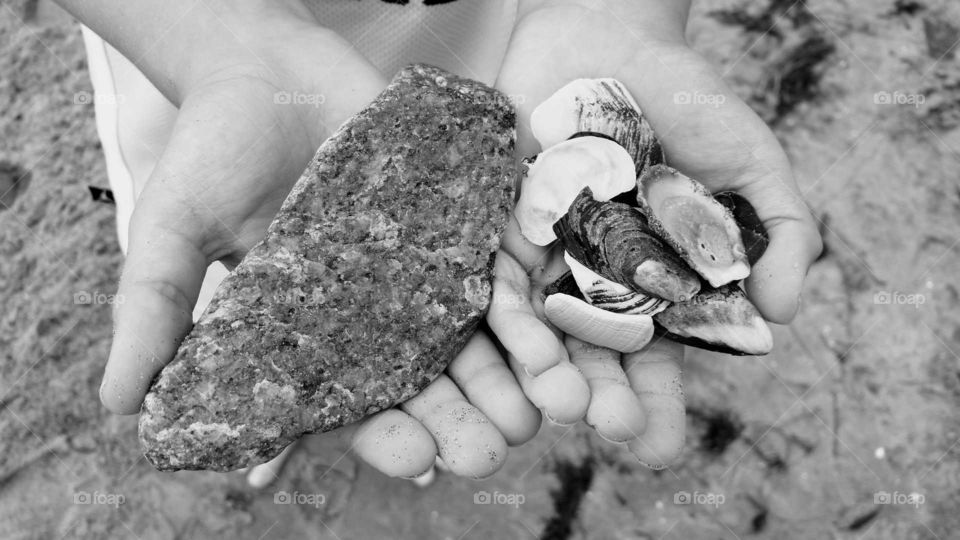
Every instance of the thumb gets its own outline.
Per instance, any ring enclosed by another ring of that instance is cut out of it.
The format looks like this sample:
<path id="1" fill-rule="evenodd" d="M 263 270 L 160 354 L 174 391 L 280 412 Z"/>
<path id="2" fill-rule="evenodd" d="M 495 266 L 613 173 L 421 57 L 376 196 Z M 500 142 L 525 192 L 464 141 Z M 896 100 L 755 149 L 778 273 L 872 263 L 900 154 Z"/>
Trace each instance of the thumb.
<path id="1" fill-rule="evenodd" d="M 172 360 L 183 338 L 192 328 L 192 310 L 197 300 L 206 269 L 214 254 L 223 255 L 222 246 L 215 242 L 216 232 L 225 228 L 220 219 L 195 196 L 204 190 L 203 184 L 214 185 L 209 177 L 202 183 L 196 176 L 210 177 L 221 160 L 208 149 L 224 146 L 222 131 L 214 122 L 196 120 L 206 109 L 185 103 L 178 117 L 173 135 L 138 200 L 129 225 L 129 246 L 120 282 L 114 313 L 114 336 L 100 391 L 101 401 L 107 409 L 118 414 L 136 414 L 155 375 Z"/>
<path id="2" fill-rule="evenodd" d="M 101 400 L 108 410 L 118 414 L 134 414 L 139 412 L 141 403 L 153 378 L 174 356 L 182 339 L 192 327 L 192 310 L 198 296 L 207 265 L 207 259 L 198 247 L 198 240 L 192 232 L 183 210 L 172 200 L 161 193 L 148 193 L 146 188 L 141 202 L 135 209 L 130 227 L 129 249 L 122 273 L 114 315 L 114 338 L 100 391 Z"/>

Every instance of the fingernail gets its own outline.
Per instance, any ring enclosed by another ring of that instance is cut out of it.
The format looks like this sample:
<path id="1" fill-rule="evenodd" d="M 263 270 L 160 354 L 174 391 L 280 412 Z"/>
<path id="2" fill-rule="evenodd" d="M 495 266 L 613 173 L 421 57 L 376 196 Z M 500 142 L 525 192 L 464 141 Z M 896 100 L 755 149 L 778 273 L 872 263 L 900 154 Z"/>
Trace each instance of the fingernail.
<path id="1" fill-rule="evenodd" d="M 575 424 L 577 422 L 567 423 L 559 422 L 553 418 L 543 409 L 541 409 L 543 416 L 552 424 L 556 426 L 563 427 L 569 427 Z"/>
<path id="2" fill-rule="evenodd" d="M 418 487 L 423 488 L 427 487 L 434 482 L 436 475 L 436 469 L 432 464 L 428 470 L 416 476 L 405 478 L 413 482 Z"/>

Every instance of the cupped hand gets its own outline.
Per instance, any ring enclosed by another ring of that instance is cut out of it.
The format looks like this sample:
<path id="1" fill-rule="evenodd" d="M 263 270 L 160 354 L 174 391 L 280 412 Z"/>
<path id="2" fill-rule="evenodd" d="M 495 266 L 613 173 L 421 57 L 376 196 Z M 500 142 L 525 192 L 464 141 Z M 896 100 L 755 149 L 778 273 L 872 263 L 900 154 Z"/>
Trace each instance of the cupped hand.
<path id="1" fill-rule="evenodd" d="M 620 80 L 631 91 L 660 139 L 670 165 L 701 181 L 714 192 L 734 189 L 751 201 L 768 231 L 772 242 L 746 282 L 748 295 L 768 321 L 785 324 L 795 316 L 805 273 L 822 249 L 815 224 L 795 185 L 788 159 L 769 128 L 729 88 L 702 57 L 688 47 L 683 34 L 690 2 L 654 0 L 522 0 L 520 16 L 497 85 L 519 105 L 520 153 L 529 156 L 540 150 L 528 127 L 531 110 L 573 79 L 611 77 Z M 515 221 L 503 246 L 490 324 L 509 353 L 530 399 L 547 413 L 564 403 L 588 401 L 585 418 L 603 437 L 626 444 L 640 461 L 653 467 L 665 467 L 679 455 L 684 441 L 684 404 L 680 382 L 683 346 L 656 337 L 641 351 L 624 355 L 552 332 L 538 299 L 543 288 L 566 270 L 558 248 L 541 248 L 524 240 Z M 563 392 L 535 385 L 537 379 L 571 362 L 580 369 L 588 385 L 573 393 L 575 375 L 564 370 Z M 517 310 L 508 300 L 521 294 L 532 300 Z M 564 338 L 567 351 L 559 346 Z"/>
<path id="2" fill-rule="evenodd" d="M 172 136 L 136 205 L 130 225 L 130 243 L 118 294 L 124 301 L 115 307 L 115 334 L 100 393 L 106 408 L 120 414 L 136 414 L 155 375 L 172 359 L 192 324 L 192 313 L 207 266 L 216 259 L 234 266 L 265 234 L 282 203 L 323 140 L 346 119 L 363 108 L 385 87 L 385 78 L 344 40 L 319 26 L 304 9 L 285 13 L 271 7 L 269 12 L 246 21 L 221 20 L 236 41 L 216 43 L 215 61 L 197 62 L 205 71 L 193 73 L 188 85 L 176 88 L 179 113 Z M 527 400 L 494 345 L 482 332 L 477 333 L 444 374 L 401 408 L 383 412 L 349 428 L 355 452 L 390 476 L 413 477 L 430 470 L 438 454 L 454 473 L 472 477 L 489 476 L 503 464 L 509 444 L 522 443 L 534 435 L 540 423 L 539 412 Z M 251 472 L 251 482 L 262 486 L 278 473 L 282 458 Z"/>

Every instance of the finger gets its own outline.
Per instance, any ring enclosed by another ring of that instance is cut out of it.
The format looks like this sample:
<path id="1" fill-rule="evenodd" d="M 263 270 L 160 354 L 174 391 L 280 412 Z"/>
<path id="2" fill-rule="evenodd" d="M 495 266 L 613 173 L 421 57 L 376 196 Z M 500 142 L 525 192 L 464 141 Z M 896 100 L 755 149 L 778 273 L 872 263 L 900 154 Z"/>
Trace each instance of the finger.
<path id="1" fill-rule="evenodd" d="M 130 243 L 118 292 L 119 302 L 115 305 L 114 318 L 115 333 L 100 392 L 101 400 L 106 408 L 117 414 L 134 414 L 138 412 L 144 396 L 155 374 L 173 358 L 182 339 L 192 326 L 192 308 L 196 301 L 207 264 L 207 260 L 190 230 L 195 225 L 175 202 L 158 191 L 141 198 L 142 203 L 134 209 L 130 230 Z"/>
<path id="2" fill-rule="evenodd" d="M 628 449 L 646 466 L 656 469 L 667 467 L 682 453 L 685 437 L 685 402 L 683 393 L 680 367 L 684 352 L 683 346 L 665 339 L 656 339 L 640 352 L 624 355 L 623 367 L 631 386 L 638 397 L 646 416 L 646 429 L 641 436 L 628 442 Z"/>
<path id="3" fill-rule="evenodd" d="M 390 409 L 372 416 L 362 421 L 352 437 L 352 448 L 358 456 L 377 470 L 390 477 L 416 478 L 429 473 L 432 469 L 437 455 L 437 448 L 432 435 L 421 423 L 408 414 L 398 409 Z"/>
<path id="4" fill-rule="evenodd" d="M 482 332 L 477 332 L 447 369 L 447 373 L 464 394 L 469 402 L 478 408 L 497 428 L 509 445 L 513 446 L 525 443 L 535 435 L 541 423 L 541 416 L 539 411 L 524 395 L 516 379 L 506 365 L 492 341 Z"/>
<path id="5" fill-rule="evenodd" d="M 794 318 L 799 308 L 803 284 L 810 267 L 818 258 L 823 248 L 821 236 L 811 214 L 802 200 L 789 186 L 794 185 L 791 175 L 788 185 L 779 177 L 775 181 L 764 179 L 749 183 L 740 191 L 755 207 L 768 232 L 770 243 L 763 256 L 752 266 L 751 274 L 746 281 L 746 292 L 765 318 L 775 323 L 787 324 Z M 789 171 L 783 171 L 780 176 L 790 176 Z"/>
<path id="6" fill-rule="evenodd" d="M 768 126 L 726 85 L 722 79 L 700 55 L 684 47 L 648 47 L 634 58 L 619 75 L 634 95 L 661 141 L 669 164 L 705 184 L 711 191 L 736 190 L 751 201 L 770 236 L 770 244 L 765 255 L 755 266 L 747 285 L 749 295 L 765 317 L 773 322 L 786 323 L 793 318 L 799 305 L 799 297 L 806 272 L 821 251 L 821 241 L 814 221 L 797 188 L 788 158 Z M 648 77 L 648 72 L 662 72 L 662 77 Z M 693 95 L 710 98 L 694 100 Z"/>
<path id="7" fill-rule="evenodd" d="M 561 362 L 569 360 L 561 342 L 536 314 L 531 304 L 531 285 L 529 277 L 517 260 L 501 250 L 496 256 L 492 303 L 487 317 L 488 324 L 501 343 L 517 360 L 524 370 L 532 376 L 537 376 Z"/>
<path id="8" fill-rule="evenodd" d="M 441 458 L 454 474 L 478 479 L 490 476 L 502 466 L 507 454 L 507 443 L 495 426 L 475 407 L 467 402 L 466 398 L 449 377 L 442 375 L 417 395 L 403 404 L 402 409 L 421 422 L 434 438 Z"/>
<path id="9" fill-rule="evenodd" d="M 568 335 L 565 340 L 572 362 L 585 376 L 591 392 L 590 404 L 585 417 L 586 423 L 594 428 L 602 438 L 615 442 L 623 442 L 639 438 L 645 429 L 645 415 L 639 399 L 632 389 L 620 361 L 620 354 L 613 350 L 585 342 Z"/>
<path id="10" fill-rule="evenodd" d="M 279 477 L 282 470 L 297 443 L 296 442 L 286 447 L 277 457 L 266 463 L 252 467 L 249 471 L 247 478 L 248 484 L 255 489 L 261 489 L 267 486 L 273 482 Z"/>
<path id="11" fill-rule="evenodd" d="M 526 396 L 552 423 L 565 426 L 574 424 L 584 417 L 590 404 L 590 389 L 581 371 L 568 360 L 562 362 L 535 377 L 530 376 L 513 355 L 508 355 L 509 365 Z"/>
<path id="12" fill-rule="evenodd" d="M 635 315 L 616 313 L 603 310 L 567 294 L 558 293 L 548 296 L 544 303 L 545 314 L 549 321 L 562 331 L 583 341 L 626 353 L 638 351 L 649 342 L 653 335 L 653 326 L 652 317 L 645 315 Z"/>

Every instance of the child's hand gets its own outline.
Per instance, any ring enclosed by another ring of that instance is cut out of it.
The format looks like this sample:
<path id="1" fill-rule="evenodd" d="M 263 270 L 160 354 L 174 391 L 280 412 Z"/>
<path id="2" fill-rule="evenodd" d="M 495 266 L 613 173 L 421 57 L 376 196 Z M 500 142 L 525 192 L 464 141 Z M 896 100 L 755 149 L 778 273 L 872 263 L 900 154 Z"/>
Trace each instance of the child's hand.
<path id="1" fill-rule="evenodd" d="M 669 164 L 702 182 L 715 192 L 735 189 L 750 200 L 770 234 L 771 244 L 745 284 L 750 298 L 769 321 L 786 324 L 795 316 L 806 271 L 822 249 L 818 231 L 796 187 L 788 159 L 770 130 L 725 84 L 702 57 L 687 47 L 684 36 L 689 0 L 521 0 L 521 18 L 514 33 L 497 86 L 520 105 L 520 153 L 531 156 L 539 150 L 528 126 L 531 111 L 560 87 L 577 78 L 613 77 L 627 85 L 661 139 Z M 683 443 L 684 407 L 677 387 L 683 353 L 681 346 L 656 338 L 644 351 L 626 356 L 618 366 L 606 359 L 607 366 L 625 370 L 614 377 L 629 382 L 637 396 L 627 393 L 601 401 L 591 396 L 587 417 L 608 439 L 614 430 L 647 424 L 628 445 L 641 461 L 653 466 L 668 465 L 679 453 Z M 526 367 L 532 375 L 551 373 L 551 366 L 565 366 L 593 353 L 574 340 L 567 355 L 546 327 L 540 305 L 537 314 L 524 313 L 522 318 L 496 302 L 510 296 L 496 293 L 490 323 L 515 363 Z M 515 292 L 533 286 L 532 298 L 564 269 L 557 270 L 559 255 L 524 241 L 515 227 L 503 246 L 514 262 L 506 267 Z M 528 397 L 547 412 L 568 402 L 582 403 L 589 393 L 582 384 L 580 394 L 572 393 L 575 374 L 566 371 L 562 390 L 551 394 L 535 386 L 538 376 L 524 382 Z"/>
<path id="2" fill-rule="evenodd" d="M 204 41 L 181 78 L 175 69 L 167 76 L 165 59 L 155 57 L 156 48 L 133 46 L 137 36 L 114 37 L 125 55 L 146 57 L 144 69 L 180 108 L 173 134 L 136 205 L 130 227 L 130 244 L 118 293 L 126 300 L 116 306 L 114 339 L 101 388 L 101 398 L 107 409 L 120 414 L 136 414 L 154 376 L 173 358 L 181 341 L 192 325 L 192 312 L 207 265 L 218 259 L 234 265 L 262 238 L 285 198 L 323 140 L 344 120 L 367 105 L 386 85 L 380 74 L 345 41 L 317 25 L 306 10 L 283 11 L 291 2 L 257 3 L 244 1 L 229 5 L 218 2 L 200 5 L 184 19 L 201 26 L 177 37 L 185 41 L 198 36 Z M 391 476 L 416 476 L 430 469 L 438 452 L 454 473 L 479 478 L 493 473 L 504 463 L 508 444 L 522 443 L 534 435 L 540 423 L 540 413 L 529 403 L 492 342 L 479 332 L 441 377 L 399 409 L 387 411 L 352 426 L 354 451 L 370 463 Z M 323 96 L 322 105 L 277 103 L 278 92 Z M 115 10 L 108 4 L 102 12 L 122 18 L 152 2 Z M 139 16 L 117 21 L 103 33 L 109 34 L 143 19 Z M 254 470 L 251 476 L 259 479 L 276 470 L 279 460 L 271 467 Z M 80 3 L 72 10 L 79 14 L 97 2 Z M 171 47 L 190 50 L 175 39 Z M 154 20 L 142 32 L 152 32 Z M 154 14 L 164 15 L 162 5 Z M 175 23 L 170 32 L 181 31 Z"/>

